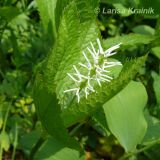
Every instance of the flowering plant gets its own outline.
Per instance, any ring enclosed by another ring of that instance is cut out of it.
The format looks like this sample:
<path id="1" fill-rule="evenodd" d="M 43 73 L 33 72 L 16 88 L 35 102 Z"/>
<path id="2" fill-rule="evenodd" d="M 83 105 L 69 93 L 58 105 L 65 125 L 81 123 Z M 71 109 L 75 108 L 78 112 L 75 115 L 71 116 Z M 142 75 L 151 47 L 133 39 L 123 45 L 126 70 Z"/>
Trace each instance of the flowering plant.
<path id="1" fill-rule="evenodd" d="M 89 59 L 84 51 L 82 52 L 84 57 L 86 61 L 86 64 L 79 62 L 79 65 L 86 69 L 87 71 L 86 75 L 81 74 L 80 72 L 74 64 L 73 67 L 75 71 L 75 73 L 69 74 L 71 73 L 67 73 L 70 78 L 75 82 L 76 88 L 69 89 L 64 91 L 65 93 L 68 92 L 75 92 L 77 97 L 78 102 L 79 104 L 80 98 L 80 91 L 83 90 L 85 93 L 86 99 L 89 94 L 89 92 L 95 92 L 94 87 L 91 85 L 94 85 L 94 81 L 96 81 L 101 88 L 101 82 L 110 82 L 113 78 L 106 73 L 110 73 L 109 68 L 114 67 L 118 65 L 123 65 L 119 62 L 109 62 L 107 58 L 111 56 L 116 54 L 116 52 L 113 52 L 114 50 L 119 48 L 120 46 L 120 44 L 114 46 L 104 51 L 102 47 L 99 39 L 97 39 L 97 41 L 99 48 L 97 52 L 92 42 L 90 42 L 91 48 L 87 47 L 88 50 L 91 55 L 92 59 L 90 61 Z M 82 88 L 85 81 L 87 81 L 87 84 Z"/>
<path id="2" fill-rule="evenodd" d="M 138 35 L 129 34 L 125 36 L 106 39 L 100 39 L 100 32 L 95 20 L 97 15 L 94 12 L 100 2 L 91 0 L 85 1 L 72 0 L 64 7 L 61 18 L 58 24 L 58 29 L 54 26 L 53 33 L 54 39 L 55 37 L 53 48 L 45 60 L 41 64 L 35 83 L 34 94 L 37 111 L 43 126 L 44 126 L 48 133 L 70 148 L 77 147 L 77 142 L 73 137 L 78 129 L 89 119 L 99 122 L 106 135 L 109 132 L 115 136 L 126 151 L 127 152 L 133 151 L 137 145 L 143 138 L 146 132 L 147 127 L 147 123 L 144 117 L 143 112 L 145 106 L 147 102 L 147 96 L 146 91 L 142 83 L 132 81 L 140 68 L 144 63 L 146 59 L 146 55 L 133 59 L 124 58 L 124 49 L 131 45 L 132 46 L 138 43 L 143 44 L 149 43 L 152 40 L 146 39 L 145 35 L 142 40 Z M 57 18 L 50 22 L 54 25 Z M 44 19 L 49 23 L 50 21 L 45 17 Z"/>

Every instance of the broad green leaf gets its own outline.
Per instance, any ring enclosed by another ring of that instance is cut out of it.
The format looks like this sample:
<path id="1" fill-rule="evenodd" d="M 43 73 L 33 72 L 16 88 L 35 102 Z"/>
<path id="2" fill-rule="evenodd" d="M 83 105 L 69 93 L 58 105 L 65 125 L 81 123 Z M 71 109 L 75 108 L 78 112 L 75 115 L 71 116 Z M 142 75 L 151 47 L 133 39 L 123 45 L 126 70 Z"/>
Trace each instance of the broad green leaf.
<path id="1" fill-rule="evenodd" d="M 0 135 L 0 147 L 6 151 L 8 151 L 9 147 L 10 147 L 10 143 L 9 136 L 5 131 L 2 131 Z"/>
<path id="2" fill-rule="evenodd" d="M 61 108 L 59 104 L 58 105 L 58 101 L 56 98 L 55 94 L 52 94 L 47 91 L 42 82 L 43 82 L 43 78 L 37 75 L 38 80 L 39 78 L 39 83 L 35 83 L 34 90 L 34 97 L 37 113 L 41 121 L 43 126 L 48 133 L 53 137 L 60 141 L 67 146 L 73 145 L 73 144 L 77 145 L 76 141 L 70 137 L 64 125 L 60 115 L 61 111 Z"/>
<path id="3" fill-rule="evenodd" d="M 58 102 L 55 95 L 52 95 L 46 91 L 42 84 L 36 83 L 35 85 L 34 96 L 35 102 L 35 106 L 37 106 L 37 112 L 39 117 L 42 122 L 42 123 L 45 128 L 49 133 L 49 134 L 53 135 L 58 139 L 64 139 L 63 137 L 67 138 L 66 137 L 67 133 L 65 129 L 64 131 L 63 123 L 60 116 L 60 107 L 58 104 Z M 37 75 L 37 78 L 39 78 L 39 83 L 41 78 L 41 77 Z M 54 116 L 51 114 L 55 113 Z"/>
<path id="4" fill-rule="evenodd" d="M 69 126 L 79 121 L 81 121 L 87 117 L 92 115 L 95 111 L 97 111 L 99 107 L 102 107 L 105 102 L 106 102 L 114 96 L 124 88 L 135 76 L 140 68 L 144 63 L 146 59 L 146 56 L 144 56 L 134 60 L 126 62 L 119 76 L 107 84 L 103 84 L 102 87 L 98 87 L 96 91 L 98 92 L 94 93 L 96 92 L 90 94 L 87 100 L 84 96 L 81 100 L 79 104 L 75 101 L 71 106 L 62 112 L 62 116 L 65 121 L 64 122 L 66 126 Z"/>
<path id="5" fill-rule="evenodd" d="M 154 41 L 154 37 L 153 36 L 149 36 L 145 35 L 135 34 L 131 33 L 131 34 L 120 36 L 119 36 L 112 38 L 107 39 L 103 41 L 103 46 L 107 48 L 111 47 L 112 46 L 117 44 L 122 43 L 122 47 L 126 47 L 133 46 L 140 44 L 149 44 L 153 39 Z"/>
<path id="6" fill-rule="evenodd" d="M 58 103 L 57 96 L 58 95 L 61 104 L 63 99 L 62 100 L 60 96 L 65 94 L 62 89 L 64 85 L 68 85 L 64 79 L 67 75 L 66 73 L 70 70 L 73 64 L 78 62 L 81 54 L 80 50 L 86 46 L 90 39 L 96 39 L 98 36 L 98 30 L 94 20 L 85 21 L 85 14 L 79 15 L 79 11 L 77 9 L 77 4 L 73 1 L 65 8 L 59 29 L 59 33 L 58 33 L 56 42 L 55 43 L 54 48 L 51 53 L 46 60 L 42 65 L 43 70 L 37 75 L 37 79 L 35 84 L 34 93 L 34 98 L 37 112 L 42 123 L 50 135 L 57 137 L 66 143 L 68 143 L 70 139 L 68 137 L 67 130 L 64 128 L 63 121 L 67 121 L 64 118 L 62 122 L 60 114 L 63 107 Z M 82 9 L 86 10 L 87 5 Z M 80 22 L 83 18 L 83 23 Z M 57 93 L 56 96 L 55 91 Z"/>
<path id="7" fill-rule="evenodd" d="M 49 138 L 40 148 L 36 154 L 35 155 L 34 160 L 41 160 L 39 159 L 48 160 L 83 160 L 85 159 L 83 155 L 82 157 L 79 152 L 73 149 L 68 148 L 66 147 L 61 143 L 55 139 Z"/>
<path id="8" fill-rule="evenodd" d="M 152 74 L 153 80 L 154 78 L 153 86 L 156 97 L 157 103 L 160 104 L 160 75 L 159 75 L 155 72 L 153 70 Z"/>
<path id="9" fill-rule="evenodd" d="M 71 2 L 69 6 L 65 9 L 64 14 L 62 18 L 60 27 L 59 28 L 59 33 L 53 50 L 49 56 L 46 61 L 44 72 L 44 76 L 47 82 L 47 87 L 50 92 L 56 92 L 61 103 L 63 103 L 64 89 L 65 86 L 69 86 L 71 85 L 67 75 L 68 72 L 72 72 L 73 65 L 78 63 L 83 57 L 82 51 L 88 46 L 89 42 L 96 39 L 98 37 L 99 33 L 98 27 L 96 26 L 95 22 L 95 18 L 91 17 L 90 18 L 92 19 L 84 21 L 89 18 L 84 16 L 86 15 L 82 13 L 81 12 L 81 16 L 79 15 L 79 11 L 77 11 L 77 5 L 75 2 Z M 82 9 L 86 10 L 88 5 L 82 7 L 84 8 Z M 87 5 L 90 2 L 88 1 L 87 1 Z"/>
<path id="10" fill-rule="evenodd" d="M 135 60 L 129 61 L 125 64 L 123 69 L 119 77 L 115 78 L 112 82 L 107 85 L 105 84 L 101 87 L 97 87 L 97 92 L 90 95 L 87 100 L 84 96 L 82 98 L 79 104 L 78 104 L 76 99 L 69 95 L 68 97 L 64 94 L 64 90 L 73 85 L 73 82 L 70 81 L 66 73 L 73 73 L 73 65 L 77 65 L 77 63 L 82 62 L 83 64 L 84 58 L 82 53 L 86 48 L 91 40 L 94 43 L 99 36 L 99 31 L 97 27 L 95 22 L 95 18 L 93 16 L 88 22 L 88 17 L 85 17 L 86 14 L 79 14 L 79 10 L 77 8 L 77 3 L 73 1 L 65 8 L 59 29 L 56 42 L 53 50 L 46 60 L 42 66 L 43 70 L 39 73 L 39 77 L 37 78 L 38 86 L 39 87 L 35 87 L 36 95 L 35 101 L 37 110 L 42 123 L 46 128 L 48 124 L 50 124 L 48 130 L 57 130 L 56 125 L 51 127 L 51 122 L 53 123 L 52 117 L 55 115 L 60 121 L 60 126 L 63 126 L 63 122 L 66 127 L 68 127 L 77 122 L 82 121 L 86 118 L 91 115 L 108 100 L 118 93 L 121 90 L 132 80 L 139 69 L 144 63 L 146 56 L 139 58 Z M 48 113 L 44 117 L 45 108 L 49 108 Z M 50 107 L 56 105 L 56 110 Z M 83 9 L 85 10 L 88 8 L 84 5 Z M 57 131 L 57 135 L 61 134 Z M 58 102 L 56 97 L 58 97 L 59 103 Z M 88 0 L 85 4 L 90 2 Z M 67 106 L 67 109 L 63 108 Z M 61 116 L 63 121 L 61 122 Z M 49 122 L 47 125 L 47 120 Z M 47 102 L 47 104 L 44 103 Z"/>
<path id="11" fill-rule="evenodd" d="M 146 91 L 144 87 L 141 83 L 137 82 L 130 82 L 124 89 L 105 104 L 104 105 L 104 109 L 108 125 L 111 131 L 116 137 L 124 148 L 125 148 L 126 152 L 131 151 L 133 151 L 136 147 L 142 140 L 145 134 L 147 128 L 147 124 L 144 117 L 143 112 L 145 106 L 147 102 L 147 95 Z"/>
<path id="12" fill-rule="evenodd" d="M 155 29 L 154 29 L 151 27 L 147 25 L 139 25 L 133 28 L 132 29 L 133 32 L 138 34 L 147 35 L 151 35 L 151 36 L 155 34 Z"/>

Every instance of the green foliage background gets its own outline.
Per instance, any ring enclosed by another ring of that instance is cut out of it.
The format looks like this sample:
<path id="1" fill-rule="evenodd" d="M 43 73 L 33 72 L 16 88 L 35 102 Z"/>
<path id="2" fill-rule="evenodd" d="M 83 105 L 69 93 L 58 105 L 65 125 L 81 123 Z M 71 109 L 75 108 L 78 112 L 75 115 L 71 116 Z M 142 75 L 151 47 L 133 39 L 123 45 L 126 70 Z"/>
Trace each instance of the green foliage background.
<path id="1" fill-rule="evenodd" d="M 158 0 L 152 5 L 148 2 L 140 0 L 129 1 L 123 0 L 119 1 L 113 0 L 86 0 L 46 0 L 5 0 L 0 2 L 0 130 L 0 158 L 6 159 L 19 160 L 23 159 L 50 160 L 93 160 L 110 159 L 112 160 L 133 158 L 139 160 L 158 160 L 160 157 L 159 151 L 160 133 L 160 20 L 157 7 L 160 3 Z M 73 95 L 64 95 L 63 91 L 69 86 L 73 86 L 72 82 L 68 79 L 66 72 L 72 72 L 72 65 L 84 60 L 81 52 L 88 46 L 88 44 L 91 40 L 94 44 L 97 37 L 99 37 L 105 50 L 121 42 L 122 45 L 115 58 L 123 63 L 123 67 L 117 70 L 113 70 L 115 78 L 112 82 L 96 88 L 97 92 L 89 95 L 88 99 L 82 97 L 79 105 Z M 140 8 L 151 5 L 155 10 L 155 14 L 151 15 L 145 14 L 112 14 L 106 15 L 103 11 L 104 9 L 123 9 L 127 12 L 129 7 Z"/>

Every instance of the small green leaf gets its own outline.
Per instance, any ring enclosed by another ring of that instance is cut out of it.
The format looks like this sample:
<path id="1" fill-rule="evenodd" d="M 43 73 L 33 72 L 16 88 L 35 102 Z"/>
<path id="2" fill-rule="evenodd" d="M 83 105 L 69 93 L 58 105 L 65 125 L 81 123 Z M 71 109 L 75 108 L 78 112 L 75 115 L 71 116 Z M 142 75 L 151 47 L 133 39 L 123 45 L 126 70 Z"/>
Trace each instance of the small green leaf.
<path id="1" fill-rule="evenodd" d="M 52 40 L 52 42 L 54 42 L 57 36 L 57 34 L 59 27 L 60 21 L 62 14 L 62 13 L 64 9 L 67 5 L 69 1 L 70 0 L 45 0 L 47 1 L 41 0 L 36 0 L 42 23 L 44 27 L 44 28 Z"/>
<path id="2" fill-rule="evenodd" d="M 105 104 L 104 105 L 104 109 L 108 125 L 111 131 L 116 137 L 124 148 L 125 148 L 126 152 L 135 150 L 137 144 L 139 144 L 142 140 L 145 134 L 147 128 L 147 124 L 144 118 L 143 111 L 144 108 L 147 102 L 147 95 L 146 91 L 144 87 L 141 83 L 137 82 L 130 82 L 124 89 Z"/>
<path id="3" fill-rule="evenodd" d="M 160 16 L 157 21 L 156 27 L 156 31 L 155 36 L 160 37 Z"/>
<path id="4" fill-rule="evenodd" d="M 41 19 L 43 25 L 46 31 L 50 31 L 50 32 L 53 37 L 54 38 L 55 38 L 57 33 L 56 31 L 55 14 L 55 10 L 57 2 L 57 0 L 49 0 L 45 1 L 41 0 L 36 0 L 37 4 Z"/>
<path id="5" fill-rule="evenodd" d="M 120 11 L 120 14 L 125 17 L 129 16 L 132 14 L 128 11 L 130 10 L 127 8 L 122 4 L 118 3 L 114 3 L 113 6 L 118 10 L 116 11 Z"/>
<path id="6" fill-rule="evenodd" d="M 7 112 L 8 106 L 9 108 L 10 103 L 2 101 L 0 101 L 0 129 L 3 127 L 5 116 Z"/>
<path id="7" fill-rule="evenodd" d="M 3 149 L 6 151 L 8 151 L 8 150 L 10 146 L 10 142 L 8 134 L 4 131 L 2 131 L 0 135 L 0 145 L 2 148 Z"/>
<path id="8" fill-rule="evenodd" d="M 117 44 L 122 43 L 122 46 L 120 47 L 136 46 L 134 45 L 143 44 L 148 44 L 155 39 L 153 38 L 155 37 L 151 36 L 138 34 L 135 34 L 131 33 L 131 34 L 120 36 L 115 37 L 113 38 L 109 38 L 103 41 L 103 46 L 106 48 L 108 48 L 112 46 Z"/>
<path id="9" fill-rule="evenodd" d="M 154 78 L 153 86 L 156 97 L 158 105 L 159 103 L 160 105 L 160 75 L 159 75 L 155 72 L 153 70 L 152 74 L 153 80 Z"/>
<path id="10" fill-rule="evenodd" d="M 151 27 L 147 25 L 139 25 L 135 27 L 131 30 L 134 32 L 134 33 L 146 35 L 154 35 L 155 33 L 155 29 L 154 29 Z"/>
<path id="11" fill-rule="evenodd" d="M 156 56 L 156 57 L 160 59 L 160 46 L 158 46 L 153 48 L 152 49 L 152 54 Z"/>

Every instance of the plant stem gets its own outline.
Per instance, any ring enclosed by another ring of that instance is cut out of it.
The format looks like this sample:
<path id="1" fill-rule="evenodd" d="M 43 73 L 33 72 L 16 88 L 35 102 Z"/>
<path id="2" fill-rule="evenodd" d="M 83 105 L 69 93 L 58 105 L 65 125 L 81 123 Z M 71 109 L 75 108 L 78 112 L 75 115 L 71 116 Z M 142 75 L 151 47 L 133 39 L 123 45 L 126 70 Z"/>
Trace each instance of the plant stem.
<path id="1" fill-rule="evenodd" d="M 15 158 L 16 151 L 18 139 L 18 131 L 17 122 L 15 125 L 15 135 L 13 147 L 12 160 L 16 159 Z"/>
<path id="2" fill-rule="evenodd" d="M 10 103 L 7 109 L 7 112 L 6 112 L 3 126 L 2 131 L 3 133 L 5 130 L 7 121 L 10 108 L 11 108 L 11 104 Z"/>
<path id="3" fill-rule="evenodd" d="M 82 123 L 80 123 L 72 129 L 69 133 L 70 136 L 73 136 L 76 132 L 84 123 L 83 121 Z"/>
<path id="4" fill-rule="evenodd" d="M 134 152 L 131 152 L 126 154 L 119 159 L 120 160 L 125 160 L 130 157 L 134 155 L 136 155 L 150 148 L 155 145 L 160 143 L 160 139 L 159 139 L 157 140 L 156 140 L 150 143 L 144 147 Z"/>
<path id="5" fill-rule="evenodd" d="M 9 105 L 6 112 L 4 120 L 3 129 L 2 127 L 2 132 L 1 133 L 5 132 L 6 125 L 9 113 L 11 106 L 11 104 L 9 104 Z M 1 144 L 0 146 L 0 160 L 2 160 L 3 153 L 3 149 Z"/>
<path id="6" fill-rule="evenodd" d="M 2 155 L 3 151 L 2 146 L 0 146 L 0 160 L 2 160 Z"/>
<path id="7" fill-rule="evenodd" d="M 41 146 L 45 140 L 45 138 L 44 137 L 40 137 L 39 139 L 32 149 L 29 156 L 29 160 L 33 160 L 35 154 Z"/>

